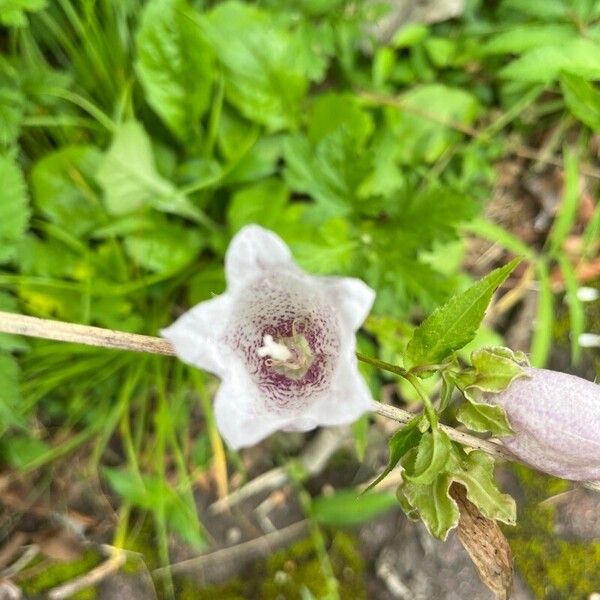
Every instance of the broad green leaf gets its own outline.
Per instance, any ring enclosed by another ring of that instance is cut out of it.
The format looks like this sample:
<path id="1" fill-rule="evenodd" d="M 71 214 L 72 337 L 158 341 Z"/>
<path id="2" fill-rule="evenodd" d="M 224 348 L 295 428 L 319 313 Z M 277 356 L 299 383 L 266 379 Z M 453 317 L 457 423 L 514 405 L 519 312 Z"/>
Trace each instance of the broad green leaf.
<path id="1" fill-rule="evenodd" d="M 531 345 L 530 358 L 532 365 L 536 367 L 543 367 L 546 363 L 548 359 L 552 345 L 554 320 L 554 296 L 552 291 L 550 277 L 546 263 L 543 260 L 537 263 L 537 272 L 539 283 L 537 306 L 537 312 L 534 326 L 533 337 Z"/>
<path id="2" fill-rule="evenodd" d="M 107 210 L 114 215 L 122 215 L 143 209 L 154 208 L 162 212 L 176 214 L 195 220 L 202 220 L 197 208 L 168 181 L 161 177 L 156 169 L 150 140 L 142 125 L 135 121 L 129 121 L 120 125 L 114 136 L 111 146 L 101 161 L 95 176 L 104 190 L 104 200 Z"/>
<path id="3" fill-rule="evenodd" d="M 493 36 L 485 43 L 482 50 L 484 54 L 520 54 L 539 47 L 569 42 L 579 36 L 575 25 L 566 24 L 531 24 L 524 26 L 516 26 Z"/>
<path id="4" fill-rule="evenodd" d="M 31 173 L 31 178 L 33 197 L 35 203 L 42 213 L 52 221 L 77 236 L 84 235 L 102 223 L 106 218 L 106 213 L 98 197 L 90 183 L 101 157 L 100 151 L 94 146 L 66 146 L 46 155 L 35 164 Z"/>
<path id="5" fill-rule="evenodd" d="M 530 16 L 542 20 L 548 20 L 553 21 L 567 16 L 571 10 L 572 0 L 544 0 L 540 1 L 524 0 L 504 0 L 502 7 L 511 13 L 515 12 Z"/>
<path id="6" fill-rule="evenodd" d="M 460 406 L 456 414 L 456 419 L 462 423 L 468 428 L 474 431 L 481 432 L 490 432 L 496 436 L 508 436 L 514 434 L 504 410 L 499 406 L 474 401 L 473 395 L 468 395 L 468 401 Z"/>
<path id="7" fill-rule="evenodd" d="M 200 28 L 193 20 L 194 12 L 184 0 L 152 0 L 144 9 L 136 39 L 137 58 L 136 71 L 146 93 L 147 101 L 176 136 L 182 141 L 189 141 L 197 137 L 200 130 L 200 119 L 209 106 L 213 75 L 213 57 L 211 48 L 203 38 Z"/>
<path id="8" fill-rule="evenodd" d="M 358 525 L 374 518 L 397 504 L 394 492 L 372 492 L 368 494 L 358 496 L 354 489 L 337 491 L 330 495 L 317 497 L 312 503 L 312 514 L 317 521 L 323 524 L 335 526 L 341 526 Z"/>
<path id="9" fill-rule="evenodd" d="M 18 139 L 20 132 L 22 119 L 24 111 L 25 99 L 19 90 L 15 89 L 9 82 L 7 85 L 0 85 L 0 148 L 8 146 Z"/>
<path id="10" fill-rule="evenodd" d="M 431 484 L 445 468 L 449 458 L 451 447 L 451 443 L 447 434 L 436 426 L 431 432 L 427 432 L 423 434 L 419 442 L 414 462 L 410 461 L 410 469 L 407 464 L 404 474 L 404 478 L 412 483 L 421 484 Z"/>
<path id="11" fill-rule="evenodd" d="M 434 364 L 443 360 L 455 351 L 461 348 L 473 339 L 486 311 L 493 294 L 518 264 L 520 259 L 515 259 L 506 265 L 494 271 L 463 293 L 453 297 L 444 305 L 432 313 L 415 331 L 407 349 L 408 357 L 414 365 Z"/>
<path id="12" fill-rule="evenodd" d="M 314 146 L 306 136 L 296 135 L 287 139 L 284 145 L 284 155 L 286 163 L 285 178 L 290 188 L 294 191 L 309 194 L 327 216 L 346 216 L 352 211 L 352 207 L 357 198 L 358 189 L 367 173 L 368 166 L 363 162 L 361 150 L 346 128 L 340 127 L 333 133 L 328 134 Z"/>
<path id="13" fill-rule="evenodd" d="M 400 502 L 403 509 L 408 506 L 417 511 L 423 522 L 430 533 L 441 540 L 445 540 L 449 531 L 457 526 L 459 518 L 459 511 L 455 501 L 449 496 L 449 489 L 452 479 L 448 474 L 439 474 L 431 484 L 417 484 L 410 482 L 403 483 L 398 489 L 398 496 L 404 496 L 406 503 Z"/>
<path id="14" fill-rule="evenodd" d="M 500 74 L 503 78 L 519 81 L 535 83 L 549 83 L 558 79 L 563 72 L 579 76 L 587 80 L 600 80 L 600 44 L 588 39 L 581 38 L 565 43 L 539 47 L 530 50 L 501 70 Z"/>
<path id="15" fill-rule="evenodd" d="M 153 227 L 139 233 L 128 235 L 125 239 L 125 247 L 128 253 L 135 262 L 149 271 L 173 273 L 179 270 L 194 261 L 202 245 L 202 241 L 197 230 L 185 227 L 181 224 L 160 219 L 155 221 Z"/>
<path id="16" fill-rule="evenodd" d="M 274 178 L 265 180 L 243 188 L 234 194 L 228 209 L 228 221 L 232 232 L 236 232 L 247 224 L 255 223 L 271 229 L 275 228 L 287 203 L 289 193 L 283 181 Z"/>
<path id="17" fill-rule="evenodd" d="M 564 154 L 565 169 L 564 180 L 564 188 L 562 196 L 562 201 L 548 238 L 550 254 L 554 256 L 561 251 L 562 244 L 572 228 L 577 217 L 578 209 L 581 195 L 579 181 L 579 162 L 576 155 L 573 152 L 566 150 Z"/>
<path id="18" fill-rule="evenodd" d="M 265 125 L 271 131 L 295 127 L 299 122 L 303 100 L 308 86 L 308 81 L 301 63 L 296 56 L 296 45 L 290 32 L 269 13 L 257 7 L 235 1 L 220 2 L 199 23 L 225 71 L 225 92 L 227 100 L 251 121 Z"/>
<path id="19" fill-rule="evenodd" d="M 385 109 L 386 125 L 393 133 L 397 141 L 396 159 L 405 164 L 411 165 L 421 162 L 432 163 L 439 159 L 446 150 L 460 139 L 462 134 L 456 131 L 456 127 L 471 125 L 479 114 L 481 108 L 475 96 L 466 91 L 439 84 L 430 84 L 414 88 L 398 97 L 399 107 Z"/>
<path id="20" fill-rule="evenodd" d="M 28 22 L 25 12 L 35 12 L 43 9 L 47 5 L 46 0 L 0 0 L 0 24 L 8 26 L 23 27 L 27 26 Z"/>
<path id="21" fill-rule="evenodd" d="M 571 352 L 571 360 L 573 364 L 577 364 L 581 357 L 581 347 L 579 344 L 579 336 L 584 333 L 586 322 L 586 317 L 585 310 L 581 301 L 578 297 L 579 282 L 577 280 L 576 274 L 572 264 L 564 254 L 561 253 L 557 255 L 557 260 L 564 278 L 566 294 L 565 296 L 569 311 Z"/>
<path id="22" fill-rule="evenodd" d="M 388 441 L 389 453 L 389 457 L 388 464 L 382 473 L 365 489 L 363 493 L 368 491 L 380 483 L 396 466 L 402 457 L 410 450 L 418 445 L 422 435 L 418 427 L 420 421 L 420 417 L 415 417 L 394 434 Z"/>
<path id="23" fill-rule="evenodd" d="M 0 177 L 1 187 L 0 208 L 0 264 L 11 260 L 15 255 L 17 242 L 23 237 L 28 224 L 30 214 L 29 203 L 25 182 L 20 169 L 15 160 L 9 156 L 0 154 Z"/>
<path id="24" fill-rule="evenodd" d="M 456 461 L 450 475 L 451 479 L 464 485 L 467 491 L 467 498 L 476 505 L 485 516 L 491 519 L 498 520 L 510 525 L 514 525 L 516 520 L 516 507 L 514 499 L 508 495 L 500 492 L 497 487 L 493 477 L 494 459 L 482 451 L 472 451 L 467 454 L 458 444 L 453 444 L 453 455 Z"/>
<path id="25" fill-rule="evenodd" d="M 588 126 L 594 131 L 600 131 L 600 91 L 594 88 L 593 85 L 581 77 L 567 73 L 563 73 L 560 78 L 562 91 L 566 105 L 575 117 Z"/>

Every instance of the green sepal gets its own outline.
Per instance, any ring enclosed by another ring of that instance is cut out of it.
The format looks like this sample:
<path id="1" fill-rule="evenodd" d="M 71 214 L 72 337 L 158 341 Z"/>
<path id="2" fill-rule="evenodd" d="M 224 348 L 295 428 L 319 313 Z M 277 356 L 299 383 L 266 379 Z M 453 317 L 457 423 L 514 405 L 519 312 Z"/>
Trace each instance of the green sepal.
<path id="1" fill-rule="evenodd" d="M 470 429 L 479 432 L 489 431 L 497 436 L 509 436 L 514 434 L 506 414 L 502 407 L 485 402 L 485 395 L 500 392 L 505 389 L 517 378 L 527 376 L 525 369 L 529 364 L 526 355 L 521 352 L 515 352 L 505 347 L 487 347 L 474 351 L 471 355 L 472 368 L 461 373 L 455 378 L 457 384 L 462 390 L 467 402 L 459 408 L 456 418 Z"/>
<path id="2" fill-rule="evenodd" d="M 414 459 L 406 462 L 403 476 L 405 480 L 418 484 L 427 484 L 432 483 L 439 474 L 444 471 L 450 458 L 451 446 L 451 442 L 447 434 L 439 428 L 435 428 L 430 432 L 424 433 L 421 438 Z"/>

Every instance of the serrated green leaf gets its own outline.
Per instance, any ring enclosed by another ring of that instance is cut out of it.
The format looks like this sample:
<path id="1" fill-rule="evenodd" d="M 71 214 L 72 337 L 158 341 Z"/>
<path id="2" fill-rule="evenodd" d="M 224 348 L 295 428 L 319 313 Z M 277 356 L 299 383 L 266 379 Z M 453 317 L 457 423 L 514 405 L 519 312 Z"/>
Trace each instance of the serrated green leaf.
<path id="1" fill-rule="evenodd" d="M 153 208 L 162 212 L 174 214 L 197 220 L 203 220 L 197 208 L 168 181 L 163 178 L 156 169 L 150 139 L 141 124 L 135 121 L 129 121 L 120 125 L 115 133 L 111 146 L 103 158 L 96 173 L 96 177 L 104 191 L 104 200 L 107 210 L 114 215 L 123 215 L 142 209 Z"/>
<path id="2" fill-rule="evenodd" d="M 219 4 L 200 20 L 199 24 L 212 46 L 225 71 L 225 92 L 227 100 L 251 121 L 265 125 L 272 131 L 296 127 L 301 113 L 301 104 L 308 86 L 308 81 L 296 52 L 296 44 L 290 32 L 269 13 L 257 7 L 235 1 L 228 1 Z"/>
<path id="3" fill-rule="evenodd" d="M 472 352 L 471 357 L 475 379 L 469 383 L 468 387 L 474 387 L 487 392 L 498 392 L 504 389 L 517 378 L 527 375 L 523 368 L 529 366 L 527 356 L 521 352 L 515 352 L 506 347 L 484 347 Z"/>
<path id="4" fill-rule="evenodd" d="M 451 449 L 451 442 L 447 434 L 436 426 L 431 432 L 427 432 L 423 434 L 420 440 L 414 462 L 411 461 L 410 468 L 407 464 L 403 477 L 412 483 L 421 484 L 427 484 L 432 483 L 445 468 L 448 461 Z"/>
<path id="5" fill-rule="evenodd" d="M 594 131 L 600 131 L 600 92 L 595 89 L 592 85 L 583 78 L 569 73 L 563 73 L 560 78 L 562 90 L 565 102 L 572 114 L 583 123 L 587 125 Z"/>
<path id="6" fill-rule="evenodd" d="M 445 540 L 450 530 L 457 526 L 459 518 L 459 511 L 455 501 L 449 496 L 449 488 L 453 478 L 446 474 L 439 474 L 432 483 L 426 485 L 409 482 L 403 483 L 398 489 L 398 495 L 403 495 L 409 506 L 416 510 L 430 533 L 441 540 Z M 400 505 L 404 508 L 405 504 L 401 501 Z"/>
<path id="7" fill-rule="evenodd" d="M 84 235 L 104 221 L 106 217 L 106 213 L 90 183 L 101 157 L 100 151 L 93 146 L 73 145 L 63 147 L 46 155 L 35 164 L 31 173 L 31 179 L 34 202 L 41 212 L 53 222 L 77 236 Z"/>
<path id="8" fill-rule="evenodd" d="M 519 81 L 535 83 L 549 83 L 558 79 L 563 72 L 579 76 L 587 80 L 600 80 L 600 44 L 588 39 L 579 38 L 569 42 L 539 47 L 530 50 L 501 70 L 500 75 L 505 78 Z"/>
<path id="9" fill-rule="evenodd" d="M 9 156 L 0 154 L 0 180 L 2 188 L 2 196 L 0 200 L 0 264 L 13 258 L 16 251 L 16 243 L 23 237 L 28 224 L 30 213 L 28 196 L 24 179 L 20 169 L 15 160 Z"/>
<path id="10" fill-rule="evenodd" d="M 312 503 L 312 515 L 319 523 L 335 526 L 347 526 L 361 524 L 374 518 L 396 505 L 396 498 L 394 493 L 385 491 L 372 493 L 358 496 L 354 489 L 348 490 L 339 490 L 330 495 L 318 496 Z"/>
<path id="11" fill-rule="evenodd" d="M 389 455 L 388 464 L 382 473 L 362 492 L 365 493 L 380 483 L 396 466 L 402 457 L 410 450 L 418 445 L 422 435 L 418 428 L 420 417 L 415 417 L 392 436 L 388 441 Z"/>
<path id="12" fill-rule="evenodd" d="M 521 260 L 515 259 L 506 265 L 494 271 L 463 293 L 452 298 L 444 305 L 436 310 L 415 330 L 407 348 L 407 355 L 414 365 L 434 364 L 440 362 L 472 340 L 484 316 L 490 301 L 495 291 L 504 281 Z"/>
<path id="13" fill-rule="evenodd" d="M 499 491 L 495 483 L 493 474 L 494 464 L 493 458 L 481 451 L 472 451 L 467 454 L 458 444 L 453 444 L 453 451 L 454 464 L 450 471 L 450 478 L 464 485 L 467 491 L 467 497 L 488 518 L 501 521 L 510 525 L 514 525 L 516 520 L 516 507 L 514 499 L 510 496 Z"/>
<path id="14" fill-rule="evenodd" d="M 482 49 L 484 54 L 522 54 L 527 51 L 544 46 L 570 42 L 579 36 L 576 27 L 570 24 L 555 23 L 553 24 L 531 24 L 520 26 L 516 26 L 493 36 L 485 43 Z"/>
<path id="15" fill-rule="evenodd" d="M 194 12 L 184 0 L 152 0 L 145 7 L 141 17 L 141 23 L 136 38 L 137 59 L 136 70 L 146 94 L 147 101 L 176 136 L 183 142 L 193 140 L 200 132 L 200 119 L 209 106 L 213 75 L 213 56 L 211 48 L 203 38 L 199 27 L 193 20 Z"/>

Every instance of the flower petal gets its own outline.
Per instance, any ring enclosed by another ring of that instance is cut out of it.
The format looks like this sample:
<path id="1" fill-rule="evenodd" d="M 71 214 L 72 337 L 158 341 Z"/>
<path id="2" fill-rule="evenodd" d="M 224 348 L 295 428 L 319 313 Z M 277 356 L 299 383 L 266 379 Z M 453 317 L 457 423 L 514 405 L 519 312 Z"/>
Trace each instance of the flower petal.
<path id="1" fill-rule="evenodd" d="M 228 446 L 234 449 L 251 446 L 261 441 L 276 431 L 283 428 L 289 420 L 289 416 L 276 415 L 267 411 L 262 407 L 260 398 L 254 384 L 245 377 L 240 375 L 240 371 L 233 368 L 221 385 L 216 395 L 214 405 L 215 416 L 218 429 Z"/>
<path id="2" fill-rule="evenodd" d="M 257 225 L 249 225 L 242 228 L 231 241 L 225 256 L 225 268 L 228 290 L 238 287 L 246 280 L 257 276 L 263 271 L 274 268 L 282 268 L 300 271 L 293 260 L 290 250 L 279 236 Z"/>
<path id="3" fill-rule="evenodd" d="M 221 376 L 225 374 L 231 352 L 222 340 L 221 336 L 229 320 L 231 300 L 227 293 L 204 302 L 200 303 L 185 313 L 170 326 L 161 330 L 161 335 L 172 343 L 178 357 L 185 362 L 197 367 Z"/>
<path id="4" fill-rule="evenodd" d="M 372 395 L 364 379 L 359 373 L 356 359 L 353 354 L 341 360 L 335 374 L 329 390 L 318 399 L 296 419 L 287 424 L 289 429 L 298 431 L 311 429 L 317 426 L 329 426 L 346 425 L 352 423 L 371 409 Z"/>
<path id="5" fill-rule="evenodd" d="M 355 278 L 328 277 L 326 278 L 319 278 L 319 284 L 323 284 L 336 309 L 340 311 L 347 323 L 349 323 L 354 332 L 360 327 L 368 315 L 371 309 L 375 299 L 375 291 L 362 281 Z"/>

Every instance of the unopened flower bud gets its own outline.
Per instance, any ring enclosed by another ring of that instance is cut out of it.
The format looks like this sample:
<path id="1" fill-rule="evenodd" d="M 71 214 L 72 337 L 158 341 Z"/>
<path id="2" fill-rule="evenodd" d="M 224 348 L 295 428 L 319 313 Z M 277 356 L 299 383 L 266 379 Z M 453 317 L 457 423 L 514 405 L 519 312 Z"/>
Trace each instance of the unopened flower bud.
<path id="1" fill-rule="evenodd" d="M 577 481 L 600 480 L 600 385 L 575 376 L 545 369 L 525 368 L 527 376 L 516 379 L 502 392 L 487 395 L 486 401 L 504 407 L 515 435 L 501 439 L 506 447 L 519 459 L 540 471 L 566 479 Z"/>

